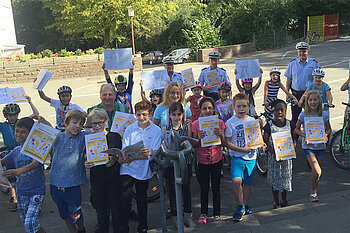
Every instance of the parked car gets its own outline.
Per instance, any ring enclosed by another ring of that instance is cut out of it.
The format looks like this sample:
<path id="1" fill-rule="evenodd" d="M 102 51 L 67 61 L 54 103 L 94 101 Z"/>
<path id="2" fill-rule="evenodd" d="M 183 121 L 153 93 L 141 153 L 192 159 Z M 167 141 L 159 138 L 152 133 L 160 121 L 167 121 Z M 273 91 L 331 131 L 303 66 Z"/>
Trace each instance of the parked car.
<path id="1" fill-rule="evenodd" d="M 166 57 L 170 57 L 174 59 L 174 63 L 183 63 L 188 61 L 189 59 L 190 54 L 191 50 L 190 48 L 184 48 L 180 49 L 177 49 L 173 51 L 167 56 L 162 59 L 165 59 Z"/>
<path id="2" fill-rule="evenodd" d="M 163 58 L 163 53 L 160 51 L 149 51 L 151 52 L 147 52 L 143 54 L 142 55 L 142 63 L 147 64 L 154 64 L 161 63 Z"/>

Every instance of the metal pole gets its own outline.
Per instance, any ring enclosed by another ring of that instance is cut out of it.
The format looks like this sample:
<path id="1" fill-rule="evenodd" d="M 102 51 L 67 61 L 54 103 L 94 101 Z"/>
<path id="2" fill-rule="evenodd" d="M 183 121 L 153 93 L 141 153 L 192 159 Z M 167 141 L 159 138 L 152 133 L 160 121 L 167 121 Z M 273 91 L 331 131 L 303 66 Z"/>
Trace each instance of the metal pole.
<path id="1" fill-rule="evenodd" d="M 173 160 L 174 168 L 175 187 L 176 197 L 177 216 L 177 227 L 178 233 L 184 233 L 183 213 L 182 202 L 182 182 L 179 165 L 179 160 Z"/>
<path id="2" fill-rule="evenodd" d="M 162 228 L 162 232 L 167 232 L 166 219 L 165 204 L 163 180 L 163 173 L 161 168 L 158 173 L 159 186 L 160 196 L 161 212 Z"/>
<path id="3" fill-rule="evenodd" d="M 135 49 L 134 38 L 133 23 L 133 16 L 131 16 L 131 23 L 132 37 L 132 41 L 133 51 L 133 55 L 135 55 Z"/>

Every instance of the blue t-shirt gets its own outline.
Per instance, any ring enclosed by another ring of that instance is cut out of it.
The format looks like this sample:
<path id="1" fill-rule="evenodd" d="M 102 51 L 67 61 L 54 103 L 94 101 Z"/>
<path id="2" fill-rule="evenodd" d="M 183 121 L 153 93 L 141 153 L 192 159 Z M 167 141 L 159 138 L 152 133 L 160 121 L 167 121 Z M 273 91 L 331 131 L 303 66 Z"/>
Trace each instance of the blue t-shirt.
<path id="1" fill-rule="evenodd" d="M 308 149 L 317 150 L 321 150 L 326 149 L 326 144 L 313 144 L 309 145 L 305 143 L 305 140 L 302 140 L 302 149 Z M 299 116 L 298 118 L 302 123 L 303 121 L 303 126 L 304 130 L 304 132 L 306 127 L 305 122 L 305 115 L 304 111 L 302 111 Z M 324 123 L 328 121 L 329 121 L 329 115 L 324 111 L 323 110 L 322 116 Z M 307 117 L 319 117 L 321 116 L 311 115 Z"/>
<path id="2" fill-rule="evenodd" d="M 167 126 L 168 122 L 168 110 L 164 104 L 162 104 L 157 107 L 154 113 L 153 118 L 161 120 L 160 121 L 160 125 L 158 126 L 162 129 Z M 186 119 L 192 116 L 191 111 L 188 105 L 185 105 L 184 109 L 185 111 L 185 119 Z"/>
<path id="3" fill-rule="evenodd" d="M 38 167 L 30 171 L 23 173 L 16 177 L 16 189 L 17 195 L 22 196 L 45 195 L 45 180 L 44 169 L 42 163 Z M 21 146 L 17 146 L 8 154 L 3 158 L 6 162 L 6 166 L 7 170 L 12 169 L 17 169 L 23 167 L 31 163 L 33 159 L 21 153 Z"/>
<path id="4" fill-rule="evenodd" d="M 84 164 L 85 135 L 89 134 L 92 131 L 85 131 L 80 133 L 73 137 L 69 136 L 64 132 L 60 132 L 57 136 L 53 145 L 52 151 L 53 157 L 51 170 L 50 175 L 50 185 L 62 188 L 66 188 L 71 187 L 78 186 L 86 182 L 86 172 Z"/>
<path id="5" fill-rule="evenodd" d="M 323 82 L 323 85 L 319 88 L 315 88 L 315 84 L 316 83 L 312 82 L 308 85 L 308 88 L 311 90 L 315 90 L 319 92 L 320 94 L 322 99 L 322 103 L 328 103 L 328 98 L 326 92 L 331 89 L 327 83 Z M 325 107 L 324 110 L 328 110 L 329 108 L 330 107 Z"/>
<path id="6" fill-rule="evenodd" d="M 5 146 L 14 147 L 19 145 L 19 144 L 16 140 L 14 134 L 15 128 L 15 124 L 10 124 L 6 122 L 0 122 L 0 131 L 2 134 L 3 139 L 4 143 Z"/>

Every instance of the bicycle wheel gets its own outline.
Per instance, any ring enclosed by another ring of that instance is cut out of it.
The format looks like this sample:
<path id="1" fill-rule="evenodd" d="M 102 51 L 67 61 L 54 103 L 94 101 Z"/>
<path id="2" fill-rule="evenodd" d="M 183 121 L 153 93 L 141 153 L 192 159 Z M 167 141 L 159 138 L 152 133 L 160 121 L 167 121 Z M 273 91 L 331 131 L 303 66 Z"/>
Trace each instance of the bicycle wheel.
<path id="1" fill-rule="evenodd" d="M 313 43 L 315 44 L 320 42 L 321 40 L 321 39 L 320 35 L 315 35 L 313 39 Z"/>
<path id="2" fill-rule="evenodd" d="M 343 169 L 350 169 L 350 152 L 349 148 L 344 148 L 342 145 L 342 135 L 343 129 L 341 129 L 334 134 L 331 140 L 330 145 L 331 156 L 333 160 L 337 166 Z"/>
<path id="3" fill-rule="evenodd" d="M 265 149 L 259 148 L 257 154 L 256 167 L 259 172 L 262 176 L 267 176 L 268 164 L 268 157 L 267 153 Z"/>
<path id="4" fill-rule="evenodd" d="M 160 198 L 159 185 L 158 175 L 156 173 L 149 181 L 147 193 L 147 201 L 150 202 L 157 200 Z M 136 199 L 136 190 L 134 185 L 131 191 L 132 198 Z"/>

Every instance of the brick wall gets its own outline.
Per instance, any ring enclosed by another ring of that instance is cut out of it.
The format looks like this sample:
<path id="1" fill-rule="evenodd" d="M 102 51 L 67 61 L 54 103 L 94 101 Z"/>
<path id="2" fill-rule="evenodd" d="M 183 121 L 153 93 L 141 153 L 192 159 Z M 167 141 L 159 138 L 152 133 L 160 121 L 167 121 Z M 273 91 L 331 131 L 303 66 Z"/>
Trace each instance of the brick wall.
<path id="1" fill-rule="evenodd" d="M 96 54 L 94 55 L 89 55 L 73 57 L 43 58 L 45 59 L 32 59 L 25 62 L 15 61 L 4 62 L 0 62 L 0 83 L 27 82 L 32 82 L 38 74 L 41 69 L 47 69 L 53 73 L 52 79 L 59 79 L 77 77 L 104 76 L 104 74 L 101 68 L 103 63 L 103 54 Z M 134 57 L 135 71 L 142 71 L 142 61 L 141 57 Z M 125 73 L 129 71 L 128 70 L 121 70 L 117 72 Z"/>
<path id="2" fill-rule="evenodd" d="M 221 53 L 221 58 L 231 58 L 238 55 L 241 55 L 249 53 L 256 52 L 256 48 L 255 43 L 244 43 L 242 44 L 233 45 L 204 49 L 199 49 L 198 52 L 198 61 L 203 62 L 209 62 L 209 59 L 208 54 L 213 51 L 216 51 Z"/>

